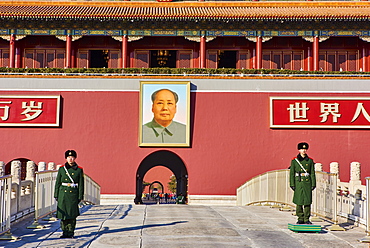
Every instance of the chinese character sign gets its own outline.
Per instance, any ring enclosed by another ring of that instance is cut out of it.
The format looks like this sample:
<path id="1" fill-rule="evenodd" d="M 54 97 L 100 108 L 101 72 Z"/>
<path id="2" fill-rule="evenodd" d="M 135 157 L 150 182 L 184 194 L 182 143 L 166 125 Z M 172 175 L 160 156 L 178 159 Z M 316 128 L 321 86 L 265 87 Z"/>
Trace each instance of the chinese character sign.
<path id="1" fill-rule="evenodd" d="M 370 98 L 330 97 L 270 97 L 270 127 L 273 128 L 370 128 Z"/>
<path id="2" fill-rule="evenodd" d="M 59 126 L 60 104 L 60 96 L 0 96 L 0 126 Z"/>

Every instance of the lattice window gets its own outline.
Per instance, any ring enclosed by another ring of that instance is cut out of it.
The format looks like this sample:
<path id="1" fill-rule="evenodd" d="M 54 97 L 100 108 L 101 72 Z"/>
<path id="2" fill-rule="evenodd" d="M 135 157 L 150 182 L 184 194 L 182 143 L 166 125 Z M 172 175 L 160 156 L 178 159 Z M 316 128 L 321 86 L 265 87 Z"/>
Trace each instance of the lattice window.
<path id="1" fill-rule="evenodd" d="M 273 59 L 271 65 L 271 69 L 280 69 L 281 67 L 281 55 L 279 54 L 274 54 L 272 55 Z"/>
<path id="2" fill-rule="evenodd" d="M 357 55 L 354 53 L 350 54 L 348 54 L 348 65 L 347 70 L 350 71 L 357 71 Z"/>
<path id="3" fill-rule="evenodd" d="M 192 68 L 191 61 L 192 63 L 192 51 L 184 51 L 180 50 L 179 52 L 178 50 L 178 56 L 177 67 L 180 68 Z"/>
<path id="4" fill-rule="evenodd" d="M 27 68 L 34 68 L 34 50 L 27 50 L 25 51 L 24 62 L 24 66 Z"/>
<path id="5" fill-rule="evenodd" d="M 64 67 L 64 62 L 65 58 L 64 53 L 64 49 L 50 49 L 46 50 L 42 49 L 27 49 L 25 50 L 24 61 L 24 67 L 31 68 L 45 68 L 43 67 L 53 68 L 57 67 L 62 68 Z M 59 54 L 59 63 L 57 63 L 56 55 Z"/>
<path id="6" fill-rule="evenodd" d="M 77 63 L 79 68 L 88 68 L 88 63 L 89 55 L 88 50 L 80 50 L 79 52 L 78 59 L 78 63 Z"/>
<path id="7" fill-rule="evenodd" d="M 284 54 L 283 57 L 283 68 L 286 69 L 292 69 L 292 54 Z"/>
<path id="8" fill-rule="evenodd" d="M 327 57 L 327 67 L 326 71 L 335 71 L 336 65 L 335 55 L 333 54 L 328 54 Z"/>
<path id="9" fill-rule="evenodd" d="M 54 67 L 55 54 L 50 52 L 49 51 L 46 55 L 46 66 L 50 68 L 53 67 Z"/>
<path id="10" fill-rule="evenodd" d="M 323 70 L 322 71 L 326 70 L 326 58 L 324 54 L 320 54 L 319 57 L 319 70 Z"/>
<path id="11" fill-rule="evenodd" d="M 9 54 L 9 50 L 7 49 L 2 49 L 1 52 L 0 63 L 2 67 L 5 67 L 9 66 L 10 61 Z"/>
<path id="12" fill-rule="evenodd" d="M 58 52 L 57 50 L 56 57 L 56 62 L 55 67 L 60 68 L 64 68 L 65 66 L 65 53 L 63 52 Z"/>
<path id="13" fill-rule="evenodd" d="M 250 69 L 250 60 L 249 51 L 239 51 L 238 54 L 237 68 L 240 69 Z"/>
<path id="14" fill-rule="evenodd" d="M 359 51 L 357 50 L 349 50 L 351 51 L 339 50 L 335 51 L 331 50 L 327 50 L 325 51 L 320 51 L 320 67 L 324 69 L 322 70 L 329 71 L 355 71 L 360 70 L 357 68 L 360 68 L 359 63 Z"/>
<path id="15" fill-rule="evenodd" d="M 140 68 L 148 68 L 149 66 L 149 51 L 136 51 L 135 58 L 135 67 Z"/>
<path id="16" fill-rule="evenodd" d="M 217 68 L 217 59 L 218 61 L 217 51 L 208 51 L 207 68 Z"/>
<path id="17" fill-rule="evenodd" d="M 271 58 L 270 53 L 266 53 L 268 54 L 263 54 L 262 57 L 262 68 L 267 69 L 271 69 L 271 64 L 270 66 Z"/>
<path id="18" fill-rule="evenodd" d="M 298 54 L 293 53 L 293 58 L 292 69 L 295 70 L 299 70 L 303 69 L 303 54 L 301 53 L 296 53 Z"/>
<path id="19" fill-rule="evenodd" d="M 110 51 L 109 54 L 109 62 L 108 64 L 109 68 L 119 68 L 119 61 L 120 55 L 118 50 L 113 50 L 115 51 Z"/>
<path id="20" fill-rule="evenodd" d="M 262 61 L 262 67 L 266 69 L 282 69 L 295 70 L 299 70 L 304 67 L 303 66 L 303 51 L 301 50 L 288 51 L 274 50 L 270 50 L 272 51 L 267 51 L 263 52 Z"/>

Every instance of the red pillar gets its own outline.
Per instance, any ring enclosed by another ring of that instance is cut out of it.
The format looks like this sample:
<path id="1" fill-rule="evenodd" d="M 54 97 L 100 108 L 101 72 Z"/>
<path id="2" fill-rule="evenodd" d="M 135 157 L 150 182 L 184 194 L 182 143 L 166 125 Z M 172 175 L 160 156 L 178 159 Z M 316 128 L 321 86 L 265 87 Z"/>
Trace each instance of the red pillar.
<path id="1" fill-rule="evenodd" d="M 256 61 L 255 66 L 256 64 L 256 69 L 261 69 L 262 67 L 262 37 L 258 36 L 256 42 Z"/>
<path id="2" fill-rule="evenodd" d="M 305 69 L 304 70 L 309 71 L 313 70 L 311 69 L 312 67 L 312 53 L 311 48 L 309 45 L 307 48 L 307 64 Z"/>
<path id="3" fill-rule="evenodd" d="M 200 68 L 206 68 L 206 38 L 203 36 L 201 36 L 200 41 Z"/>
<path id="4" fill-rule="evenodd" d="M 122 64 L 121 62 L 122 68 L 127 68 L 128 64 L 128 40 L 127 35 L 123 35 L 125 36 L 122 36 L 122 52 L 121 56 Z"/>
<path id="5" fill-rule="evenodd" d="M 20 45 L 16 45 L 15 58 L 15 68 L 21 68 L 21 50 L 19 46 Z"/>
<path id="6" fill-rule="evenodd" d="M 74 48 L 72 48 L 72 50 L 71 54 L 72 52 L 71 57 L 71 68 L 76 68 L 76 52 Z"/>
<path id="7" fill-rule="evenodd" d="M 72 60 L 72 37 L 71 35 L 67 35 L 66 38 L 66 68 L 71 68 L 72 62 L 71 64 Z"/>
<path id="8" fill-rule="evenodd" d="M 10 52 L 9 57 L 9 68 L 14 68 L 15 66 L 15 49 L 16 51 L 15 46 L 15 36 L 16 35 L 12 34 L 10 36 L 10 49 L 9 54 Z"/>
<path id="9" fill-rule="evenodd" d="M 362 65 L 361 67 L 363 72 L 368 72 L 368 51 L 365 43 L 362 48 Z"/>
<path id="10" fill-rule="evenodd" d="M 312 58 L 313 56 L 313 71 L 318 71 L 319 69 L 319 37 L 317 36 L 315 36 L 313 42 L 313 48 L 312 50 L 313 54 Z"/>

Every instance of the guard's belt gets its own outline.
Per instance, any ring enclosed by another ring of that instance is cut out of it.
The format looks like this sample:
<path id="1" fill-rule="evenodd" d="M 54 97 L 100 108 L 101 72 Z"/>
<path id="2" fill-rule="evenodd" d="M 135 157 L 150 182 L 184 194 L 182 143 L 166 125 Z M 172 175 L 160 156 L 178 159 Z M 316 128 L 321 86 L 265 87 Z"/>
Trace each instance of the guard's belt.
<path id="1" fill-rule="evenodd" d="M 78 187 L 78 183 L 62 183 L 62 186 L 73 187 L 73 188 Z"/>
<path id="2" fill-rule="evenodd" d="M 311 174 L 307 173 L 296 173 L 296 176 L 300 176 L 305 177 L 306 176 L 307 177 Z"/>

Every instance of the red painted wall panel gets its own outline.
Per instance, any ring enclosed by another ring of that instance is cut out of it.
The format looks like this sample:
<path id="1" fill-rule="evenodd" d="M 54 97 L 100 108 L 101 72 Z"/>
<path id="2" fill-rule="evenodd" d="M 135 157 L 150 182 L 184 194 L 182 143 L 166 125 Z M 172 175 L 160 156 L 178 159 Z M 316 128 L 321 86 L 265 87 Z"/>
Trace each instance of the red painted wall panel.
<path id="1" fill-rule="evenodd" d="M 84 168 L 86 172 L 102 186 L 102 194 L 135 194 L 135 177 L 138 166 L 145 157 L 154 151 L 166 149 L 172 151 L 183 159 L 189 174 L 189 195 L 206 194 L 213 195 L 236 194 L 236 188 L 254 176 L 272 170 L 288 168 L 291 158 L 297 154 L 296 143 L 306 140 L 311 146 L 308 153 L 317 162 L 323 163 L 325 172 L 329 170 L 329 163 L 333 161 L 339 162 L 341 180 L 349 181 L 349 164 L 355 160 L 362 164 L 362 178 L 370 175 L 370 170 L 367 165 L 370 130 L 298 129 L 269 129 L 269 96 L 335 96 L 336 94 L 307 94 L 228 92 L 192 92 L 191 102 L 193 111 L 192 116 L 193 127 L 192 134 L 192 146 L 188 148 L 138 148 L 139 92 L 1 92 L 2 95 L 16 94 L 21 95 L 55 95 L 62 94 L 62 128 L 0 128 L 0 159 L 6 163 L 14 159 L 22 157 L 35 161 L 55 162 L 59 164 L 64 163 L 64 150 L 75 149 L 78 153 L 77 162 Z M 341 96 L 370 96 L 370 94 L 337 94 Z"/>

